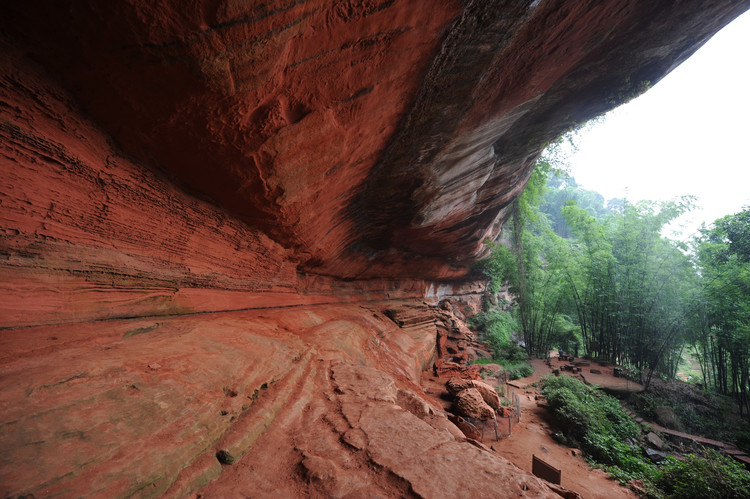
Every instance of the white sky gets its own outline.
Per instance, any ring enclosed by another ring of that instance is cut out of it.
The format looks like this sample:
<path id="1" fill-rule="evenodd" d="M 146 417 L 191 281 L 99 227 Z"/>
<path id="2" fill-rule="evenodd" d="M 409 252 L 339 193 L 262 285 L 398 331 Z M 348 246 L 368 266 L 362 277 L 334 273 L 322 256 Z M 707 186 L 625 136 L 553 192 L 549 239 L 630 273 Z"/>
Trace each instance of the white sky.
<path id="1" fill-rule="evenodd" d="M 743 206 L 750 205 L 750 39 L 750 12 L 746 12 L 717 34 L 691 57 L 643 95 L 607 114 L 603 122 L 594 125 L 577 139 L 579 151 L 570 158 L 571 173 L 582 187 L 600 192 L 605 198 L 626 197 L 630 200 L 670 200 L 685 194 L 698 195 L 698 208 L 685 218 L 685 237 L 694 232 L 702 221 L 709 223 L 722 216 L 740 211 Z"/>

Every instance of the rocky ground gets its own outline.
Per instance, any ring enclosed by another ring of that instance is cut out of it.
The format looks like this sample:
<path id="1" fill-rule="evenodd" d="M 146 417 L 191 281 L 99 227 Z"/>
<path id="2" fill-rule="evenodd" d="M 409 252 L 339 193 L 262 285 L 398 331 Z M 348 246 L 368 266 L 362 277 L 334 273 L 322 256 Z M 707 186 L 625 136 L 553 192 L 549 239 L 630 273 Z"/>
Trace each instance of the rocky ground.
<path id="1" fill-rule="evenodd" d="M 553 358 L 550 367 L 543 359 L 532 359 L 534 374 L 527 378 L 512 381 L 507 384 L 506 390 L 519 395 L 521 410 L 520 421 L 512 425 L 512 434 L 507 435 L 507 429 L 503 428 L 499 439 L 495 438 L 493 431 L 484 431 L 482 442 L 495 453 L 505 458 L 523 470 L 531 472 L 533 454 L 563 471 L 561 485 L 566 489 L 577 493 L 584 498 L 632 498 L 637 496 L 634 492 L 620 485 L 601 470 L 591 468 L 578 449 L 561 446 L 550 436 L 558 430 L 543 404 L 537 399 L 540 389 L 533 385 L 542 378 L 566 363 Z M 425 372 L 422 379 L 423 386 L 436 404 L 441 404 L 447 411 L 452 407 L 445 385 L 445 380 Z M 636 390 L 643 388 L 638 385 L 612 375 L 613 367 L 595 365 L 601 374 L 591 374 L 587 367 L 583 377 L 595 379 L 597 383 L 616 388 Z M 487 376 L 483 381 L 496 386 L 497 380 Z M 505 425 L 507 420 L 502 420 L 501 425 Z"/>
<path id="2" fill-rule="evenodd" d="M 561 445 L 552 438 L 553 434 L 562 431 L 546 407 L 538 381 L 550 374 L 562 372 L 599 387 L 625 401 L 639 399 L 645 387 L 620 375 L 621 369 L 609 364 L 582 360 L 559 359 L 556 352 L 551 352 L 550 360 L 532 359 L 533 375 L 523 379 L 508 381 L 495 374 L 502 368 L 495 364 L 466 366 L 460 375 L 466 378 L 476 378 L 506 394 L 505 398 L 512 401 L 517 394 L 520 404 L 520 418 L 511 417 L 511 429 L 506 418 L 498 417 L 500 432 L 496 436 L 491 422 L 481 422 L 477 411 L 477 419 L 469 419 L 475 426 L 457 424 L 467 436 L 479 440 L 494 452 L 526 471 L 532 472 L 532 455 L 538 457 L 561 471 L 561 486 L 583 498 L 604 498 L 637 497 L 633 490 L 638 490 L 640 484 L 632 482 L 633 491 L 620 485 L 600 469 L 591 469 L 579 450 Z M 750 462 L 750 457 L 741 449 L 730 443 L 680 431 L 685 430 L 667 405 L 659 406 L 655 420 L 647 420 L 635 413 L 629 405 L 623 405 L 624 409 L 638 423 L 648 430 L 643 442 L 652 459 L 660 459 L 667 455 L 678 457 L 707 448 L 716 450 L 746 464 Z M 448 413 L 467 413 L 466 407 L 458 403 L 454 388 L 462 383 L 456 379 L 445 380 L 457 372 L 449 372 L 442 376 L 425 372 L 422 377 L 422 385 L 428 395 Z M 667 404 L 671 401 L 688 400 L 699 408 L 718 405 L 688 384 L 673 380 L 666 382 L 654 377 L 651 390 L 646 396 L 655 396 Z M 727 414 L 718 418 L 732 418 Z"/>
<path id="3" fill-rule="evenodd" d="M 0 342 L 0 497 L 36 496 L 85 497 L 489 497 L 504 496 L 557 497 L 560 490 L 525 472 L 480 443 L 467 440 L 419 387 L 420 372 L 430 367 L 439 329 L 454 330 L 445 313 L 418 302 L 384 302 L 267 309 L 241 312 L 47 326 L 4 331 Z"/>
<path id="4" fill-rule="evenodd" d="M 492 398 L 498 366 L 465 366 L 484 349 L 451 307 L 433 308 L 420 301 L 392 301 L 264 309 L 239 312 L 33 327 L 6 331 L 0 339 L 0 486 L 1 496 L 176 497 L 527 497 L 606 498 L 635 496 L 599 470 L 591 470 L 576 449 L 559 446 L 550 435 L 557 430 L 538 395 L 537 381 L 564 362 L 533 360 L 534 375 L 508 383 L 505 389 L 519 395 L 521 415 L 508 436 L 501 416 L 497 437 L 488 425 L 474 429 L 451 414 L 453 402 L 445 381 L 463 375 L 479 417 L 486 417 L 485 403 L 505 414 L 510 410 Z M 639 386 L 613 376 L 613 367 L 589 366 L 576 374 L 612 389 L 640 390 Z M 562 470 L 561 486 L 554 486 L 530 474 L 532 454 Z"/>
<path id="5" fill-rule="evenodd" d="M 531 472 L 531 456 L 535 454 L 562 471 L 562 486 L 578 493 L 585 498 L 599 498 L 603 499 L 633 497 L 638 497 L 633 492 L 614 481 L 603 471 L 590 468 L 578 449 L 561 446 L 551 438 L 551 434 L 560 430 L 554 423 L 545 407 L 536 400 L 540 388 L 529 386 L 548 374 L 552 371 L 542 359 L 535 359 L 531 361 L 535 372 L 531 377 L 510 382 L 520 396 L 522 412 L 521 422 L 513 428 L 513 434 L 492 445 L 496 452 L 523 469 Z M 598 375 L 597 381 L 620 386 L 622 379 L 611 376 L 611 369 L 599 367 L 604 374 Z M 551 359 L 554 369 L 560 366 L 556 359 Z"/>

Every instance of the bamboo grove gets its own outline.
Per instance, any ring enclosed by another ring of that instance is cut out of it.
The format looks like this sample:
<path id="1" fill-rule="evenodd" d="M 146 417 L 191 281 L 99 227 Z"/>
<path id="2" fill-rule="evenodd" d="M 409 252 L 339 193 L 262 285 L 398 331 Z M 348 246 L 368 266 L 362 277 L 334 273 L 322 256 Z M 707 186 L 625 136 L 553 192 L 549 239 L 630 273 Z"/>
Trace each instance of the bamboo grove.
<path id="1" fill-rule="evenodd" d="M 720 219 L 685 243 L 663 237 L 665 227 L 693 207 L 694 199 L 688 196 L 672 202 L 629 202 L 619 198 L 606 203 L 600 194 L 582 189 L 557 168 L 554 153 L 541 157 L 522 196 L 516 201 L 500 242 L 491 243 L 492 253 L 482 266 L 494 291 L 507 284 L 515 300 L 500 313 L 511 316 L 517 338 L 531 355 L 543 355 L 553 347 L 621 364 L 640 372 L 646 385 L 654 374 L 674 378 L 680 359 L 688 352 L 698 359 L 706 386 L 735 397 L 742 412 L 750 412 L 750 209 Z"/>

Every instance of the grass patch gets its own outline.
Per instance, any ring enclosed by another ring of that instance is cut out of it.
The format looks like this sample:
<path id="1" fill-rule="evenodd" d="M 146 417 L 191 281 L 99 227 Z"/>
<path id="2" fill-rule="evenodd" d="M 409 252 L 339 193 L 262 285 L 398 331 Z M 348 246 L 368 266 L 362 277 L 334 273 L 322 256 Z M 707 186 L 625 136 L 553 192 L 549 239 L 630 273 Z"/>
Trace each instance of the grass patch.
<path id="1" fill-rule="evenodd" d="M 532 367 L 528 362 L 523 361 L 513 363 L 501 364 L 506 370 L 510 379 L 513 380 L 524 378 L 532 375 L 534 371 Z"/>
<path id="2" fill-rule="evenodd" d="M 625 441 L 629 439 L 636 439 L 640 434 L 640 428 L 622 409 L 617 400 L 567 375 L 555 376 L 546 376 L 543 392 L 550 408 L 564 431 L 565 436 L 580 447 L 585 453 L 599 463 L 606 465 L 615 465 L 624 463 L 631 450 Z"/>
<path id="3" fill-rule="evenodd" d="M 477 364 L 481 365 L 492 364 L 497 364 L 502 366 L 503 370 L 508 373 L 509 379 L 513 380 L 527 377 L 531 375 L 534 371 L 528 360 L 526 353 L 522 349 L 515 347 L 510 347 L 506 345 L 504 348 L 499 350 L 502 357 L 496 357 L 492 359 L 483 358 L 472 361 L 468 364 Z M 496 350 L 496 355 L 499 353 Z"/>

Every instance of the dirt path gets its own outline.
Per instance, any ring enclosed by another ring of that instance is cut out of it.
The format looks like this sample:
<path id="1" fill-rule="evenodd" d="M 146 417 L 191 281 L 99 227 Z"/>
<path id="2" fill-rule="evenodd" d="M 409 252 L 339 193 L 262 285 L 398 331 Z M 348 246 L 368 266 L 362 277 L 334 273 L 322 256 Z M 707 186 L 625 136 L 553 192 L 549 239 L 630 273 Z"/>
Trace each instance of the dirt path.
<path id="1" fill-rule="evenodd" d="M 535 397 L 538 393 L 536 388 L 531 385 L 551 373 L 553 368 L 559 368 L 560 361 L 552 358 L 552 369 L 546 365 L 545 360 L 535 359 L 531 361 L 535 373 L 526 378 L 510 382 L 506 389 L 512 390 L 519 395 L 522 413 L 520 422 L 514 426 L 512 435 L 495 440 L 493 436 L 486 436 L 483 443 L 525 471 L 531 472 L 533 454 L 562 471 L 561 485 L 565 488 L 577 492 L 583 499 L 603 499 L 634 498 L 638 497 L 635 493 L 620 485 L 601 470 L 591 468 L 581 455 L 579 450 L 561 446 L 550 437 L 552 433 L 560 430 L 552 428 L 548 412 L 545 408 L 538 406 Z M 444 380 L 423 376 L 422 383 L 426 393 L 445 409 L 449 408 L 451 404 L 445 394 Z M 583 376 L 592 377 L 606 385 L 626 388 L 624 380 L 612 376 L 612 368 L 594 366 L 603 373 L 599 375 L 591 375 L 588 368 L 584 367 Z M 637 389 L 631 381 L 628 388 Z"/>
<path id="2" fill-rule="evenodd" d="M 509 460 L 522 469 L 531 472 L 532 455 L 536 454 L 539 458 L 562 470 L 562 486 L 579 494 L 586 499 L 636 498 L 636 494 L 609 478 L 607 474 L 597 469 L 591 469 L 578 450 L 562 446 L 553 440 L 550 435 L 556 430 L 550 427 L 548 412 L 545 408 L 538 406 L 535 397 L 537 393 L 536 388 L 528 386 L 552 372 L 542 359 L 533 359 L 534 374 L 527 378 L 510 382 L 519 388 L 511 388 L 519 395 L 522 414 L 521 421 L 513 429 L 513 434 L 499 441 L 485 441 L 486 445 L 490 446 L 500 455 Z"/>

